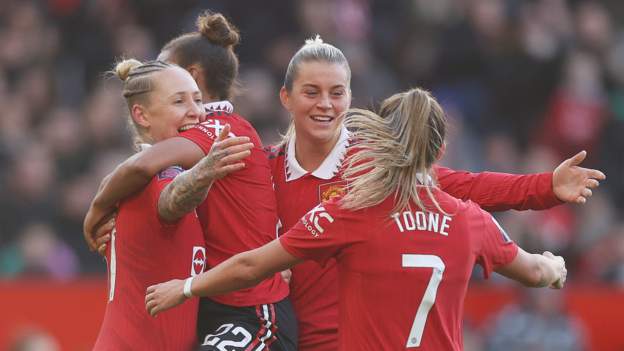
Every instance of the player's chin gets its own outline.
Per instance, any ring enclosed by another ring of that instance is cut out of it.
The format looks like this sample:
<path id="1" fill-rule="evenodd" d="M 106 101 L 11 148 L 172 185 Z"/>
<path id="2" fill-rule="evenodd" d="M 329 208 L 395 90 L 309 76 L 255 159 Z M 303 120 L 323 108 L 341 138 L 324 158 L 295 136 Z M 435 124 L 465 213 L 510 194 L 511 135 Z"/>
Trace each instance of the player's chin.
<path id="1" fill-rule="evenodd" d="M 310 129 L 310 134 L 317 142 L 322 143 L 330 141 L 334 138 L 337 132 L 337 128 L 340 126 L 336 123 L 333 123 L 325 125 L 317 125 Z"/>

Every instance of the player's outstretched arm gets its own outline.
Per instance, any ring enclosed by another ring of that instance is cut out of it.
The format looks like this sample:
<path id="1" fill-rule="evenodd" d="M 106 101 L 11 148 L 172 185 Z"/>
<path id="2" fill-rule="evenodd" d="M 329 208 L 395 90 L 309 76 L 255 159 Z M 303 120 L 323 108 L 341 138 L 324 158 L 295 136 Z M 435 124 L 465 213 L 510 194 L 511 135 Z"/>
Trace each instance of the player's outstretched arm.
<path id="1" fill-rule="evenodd" d="M 191 168 L 175 177 L 173 181 L 166 186 L 161 193 L 158 205 L 159 215 L 166 221 L 175 221 L 196 208 L 206 197 L 210 188 L 214 181 L 223 177 L 230 173 L 243 169 L 245 165 L 242 160 L 250 155 L 253 143 L 245 142 L 245 138 L 228 138 L 230 126 L 226 125 L 212 146 L 210 152 Z"/>
<path id="2" fill-rule="evenodd" d="M 518 247 L 518 253 L 512 262 L 504 266 L 499 267 L 496 272 L 521 283 L 528 287 L 548 287 L 556 289 L 561 289 L 566 281 L 567 273 L 564 259 L 560 256 L 555 256 L 551 253 L 547 251 L 542 254 L 530 254 Z"/>
<path id="3" fill-rule="evenodd" d="M 272 242 L 260 248 L 238 254 L 223 262 L 214 268 L 195 277 L 184 280 L 175 279 L 167 282 L 147 287 L 145 301 L 147 310 L 150 315 L 154 316 L 161 312 L 178 305 L 185 301 L 190 296 L 213 296 L 253 286 L 270 276 L 298 264 L 302 260 L 286 252 L 278 238 Z"/>
<path id="4" fill-rule="evenodd" d="M 175 165 L 190 168 L 204 156 L 203 151 L 191 141 L 183 138 L 175 137 L 158 143 L 132 156 L 116 167 L 114 171 L 104 179 L 85 217 L 83 225 L 83 233 L 88 246 L 93 251 L 97 249 L 96 242 L 96 231 L 99 224 L 103 223 L 106 219 L 115 209 L 119 201 L 140 190 L 162 169 Z"/>
<path id="5" fill-rule="evenodd" d="M 472 173 L 464 171 L 457 171 L 442 167 L 435 167 L 440 187 L 446 192 L 457 198 L 464 200 L 471 200 L 487 211 L 502 211 L 511 209 L 522 210 L 541 210 L 550 208 L 563 202 L 584 203 L 591 194 L 593 189 L 599 186 L 599 181 L 606 178 L 604 174 L 598 170 L 584 168 L 579 166 L 586 156 L 586 152 L 582 151 L 571 158 L 564 161 L 551 173 L 531 174 L 524 175 L 490 172 Z"/>

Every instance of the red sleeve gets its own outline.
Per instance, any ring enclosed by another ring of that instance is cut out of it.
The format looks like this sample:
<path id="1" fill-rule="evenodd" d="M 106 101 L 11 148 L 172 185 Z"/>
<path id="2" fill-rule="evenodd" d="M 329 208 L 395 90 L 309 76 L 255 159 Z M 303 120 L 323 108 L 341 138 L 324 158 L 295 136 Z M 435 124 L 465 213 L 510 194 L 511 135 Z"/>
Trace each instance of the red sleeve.
<path id="1" fill-rule="evenodd" d="M 156 175 L 146 189 L 149 191 L 150 201 L 151 206 L 154 206 L 154 210 L 158 220 L 162 227 L 165 228 L 176 226 L 179 222 L 179 219 L 175 221 L 171 222 L 164 221 L 159 215 L 158 206 L 160 196 L 165 187 L 173 180 L 176 176 L 185 170 L 178 166 L 172 166 L 163 170 Z"/>
<path id="2" fill-rule="evenodd" d="M 279 239 L 284 249 L 294 256 L 305 260 L 310 259 L 314 260 L 324 266 L 329 259 L 337 255 L 341 250 L 352 242 L 349 235 L 345 233 L 343 220 L 341 217 L 341 210 L 333 203 L 320 204 L 303 216 L 299 222 L 283 235 Z"/>
<path id="3" fill-rule="evenodd" d="M 523 175 L 490 172 L 472 173 L 465 171 L 457 171 L 443 167 L 435 166 L 436 175 L 441 189 L 451 195 L 462 200 L 471 200 L 487 211 L 503 211 L 511 209 L 520 210 L 541 210 L 553 207 L 562 203 L 555 195 L 552 189 L 552 173 L 547 173 Z"/>
<path id="4" fill-rule="evenodd" d="M 477 263 L 483 267 L 484 275 L 487 280 L 491 273 L 499 267 L 511 263 L 518 253 L 518 247 L 493 217 L 488 213 L 475 206 L 473 214 L 470 219 L 476 223 L 477 227 L 473 233 L 479 241 L 477 256 Z"/>
<path id="5" fill-rule="evenodd" d="M 179 136 L 187 139 L 193 142 L 201 148 L 204 154 L 208 154 L 213 144 L 217 137 L 214 133 L 214 129 L 210 129 L 203 124 L 197 124 L 192 128 L 179 134 Z"/>

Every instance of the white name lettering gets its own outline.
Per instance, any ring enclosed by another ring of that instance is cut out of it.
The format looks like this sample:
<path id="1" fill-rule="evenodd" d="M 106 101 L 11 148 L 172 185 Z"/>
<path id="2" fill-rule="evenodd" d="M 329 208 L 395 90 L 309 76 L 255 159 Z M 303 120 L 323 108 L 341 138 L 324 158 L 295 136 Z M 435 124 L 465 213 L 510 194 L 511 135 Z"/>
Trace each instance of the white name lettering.
<path id="1" fill-rule="evenodd" d="M 416 211 L 412 213 L 411 211 L 406 211 L 400 214 L 398 213 L 391 215 L 395 222 L 400 232 L 411 231 L 415 231 L 413 230 L 434 232 L 448 237 L 448 232 L 452 218 L 446 215 L 442 215 L 438 213 L 430 212 L 426 213 L 421 211 Z"/>

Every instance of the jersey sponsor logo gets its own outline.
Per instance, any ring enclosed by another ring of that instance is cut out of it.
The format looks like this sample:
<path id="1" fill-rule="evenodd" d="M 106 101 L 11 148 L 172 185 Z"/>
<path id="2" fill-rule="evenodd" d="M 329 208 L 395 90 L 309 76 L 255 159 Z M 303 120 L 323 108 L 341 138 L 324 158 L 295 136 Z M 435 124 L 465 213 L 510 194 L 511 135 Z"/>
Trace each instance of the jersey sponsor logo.
<path id="1" fill-rule="evenodd" d="M 225 123 L 221 123 L 221 121 L 217 119 L 208 119 L 195 127 L 199 129 L 210 137 L 210 138 L 215 139 L 221 132 L 225 127 Z M 231 132 L 227 135 L 230 137 L 235 137 L 236 135 Z"/>
<path id="2" fill-rule="evenodd" d="M 204 271 L 206 258 L 205 253 L 205 248 L 200 246 L 193 246 L 193 257 L 191 267 L 191 276 L 195 276 L 200 274 Z"/>
<path id="3" fill-rule="evenodd" d="M 318 205 L 302 218 L 302 222 L 308 231 L 310 231 L 314 237 L 320 236 L 324 231 L 323 222 L 333 223 L 334 219 L 325 209 L 322 205 Z"/>
<path id="4" fill-rule="evenodd" d="M 346 181 L 336 181 L 338 182 L 327 183 L 319 185 L 319 202 L 323 202 L 328 201 L 333 198 L 345 195 L 346 191 L 347 185 Z"/>
<path id="5" fill-rule="evenodd" d="M 175 178 L 176 176 L 184 171 L 184 169 L 178 166 L 172 166 L 166 169 L 165 169 L 158 173 L 158 180 L 171 179 Z"/>

